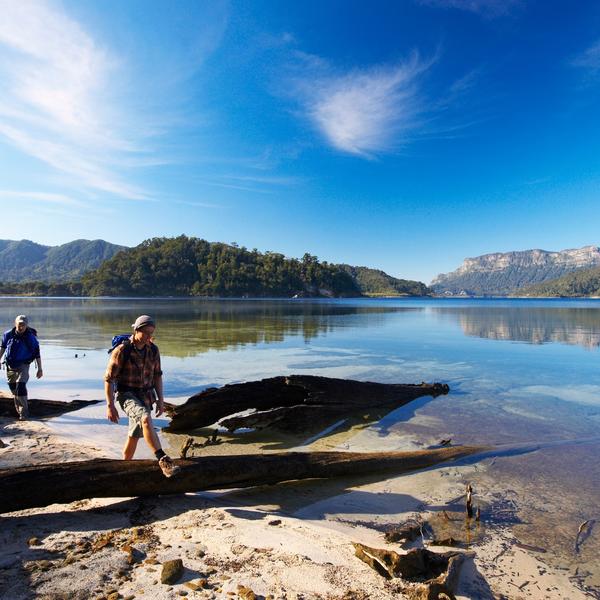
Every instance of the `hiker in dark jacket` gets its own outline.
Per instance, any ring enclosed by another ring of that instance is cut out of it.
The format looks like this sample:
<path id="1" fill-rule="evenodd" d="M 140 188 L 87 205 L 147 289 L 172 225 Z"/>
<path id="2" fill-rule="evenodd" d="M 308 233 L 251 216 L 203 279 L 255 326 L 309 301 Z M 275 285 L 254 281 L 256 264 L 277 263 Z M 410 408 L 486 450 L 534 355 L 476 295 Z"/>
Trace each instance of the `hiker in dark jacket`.
<path id="1" fill-rule="evenodd" d="M 14 397 L 15 407 L 20 421 L 29 417 L 28 393 L 26 386 L 29 379 L 29 366 L 35 359 L 37 367 L 36 377 L 40 379 L 43 375 L 39 344 L 36 330 L 28 326 L 28 316 L 20 315 L 15 318 L 15 327 L 3 333 L 0 348 L 0 367 L 3 357 L 6 365 L 8 385 Z"/>
<path id="2" fill-rule="evenodd" d="M 119 417 L 115 404 L 115 386 L 116 388 L 116 399 L 121 408 L 129 418 L 128 438 L 123 449 L 123 458 L 128 461 L 133 458 L 139 440 L 142 436 L 154 454 L 163 473 L 167 477 L 174 475 L 180 469 L 162 449 L 158 435 L 154 428 L 151 413 L 152 407 L 156 400 L 156 416 L 160 416 L 164 411 L 162 374 L 159 349 L 151 340 L 155 330 L 155 322 L 149 315 L 139 316 L 133 325 L 133 335 L 113 349 L 105 374 L 105 393 L 107 404 L 107 417 L 111 422 L 118 423 Z"/>

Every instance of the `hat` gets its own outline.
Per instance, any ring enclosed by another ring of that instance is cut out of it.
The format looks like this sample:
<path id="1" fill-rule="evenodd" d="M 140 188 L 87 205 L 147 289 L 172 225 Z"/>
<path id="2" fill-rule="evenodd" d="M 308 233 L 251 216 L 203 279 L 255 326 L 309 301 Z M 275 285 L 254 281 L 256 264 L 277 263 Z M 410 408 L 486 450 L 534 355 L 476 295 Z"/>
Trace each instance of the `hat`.
<path id="1" fill-rule="evenodd" d="M 21 323 L 23 323 L 26 325 L 28 325 L 28 317 L 25 315 L 18 315 L 15 319 L 15 325 L 17 325 Z"/>
<path id="2" fill-rule="evenodd" d="M 147 315 L 140 315 L 131 326 L 136 331 L 146 326 L 150 325 L 154 326 L 155 324 L 154 319 Z"/>

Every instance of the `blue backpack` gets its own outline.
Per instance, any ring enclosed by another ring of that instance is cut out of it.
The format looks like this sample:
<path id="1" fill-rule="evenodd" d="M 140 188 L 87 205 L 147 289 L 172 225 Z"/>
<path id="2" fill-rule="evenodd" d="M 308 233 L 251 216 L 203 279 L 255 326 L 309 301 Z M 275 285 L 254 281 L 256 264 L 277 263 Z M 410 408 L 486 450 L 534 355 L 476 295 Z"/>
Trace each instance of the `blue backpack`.
<path id="1" fill-rule="evenodd" d="M 110 355 L 119 345 L 124 345 L 124 349 L 123 351 L 125 360 L 129 360 L 132 352 L 133 345 L 131 342 L 131 334 L 118 334 L 112 337 L 112 344 L 111 348 L 107 351 Z M 156 356 L 158 349 L 156 345 L 151 342 L 150 345 L 153 355 Z"/>
<path id="2" fill-rule="evenodd" d="M 126 342 L 130 346 L 130 342 L 131 334 L 118 334 L 112 337 L 111 347 L 108 351 L 109 355 L 120 345 Z"/>
<path id="3" fill-rule="evenodd" d="M 35 339 L 37 336 L 37 331 L 33 328 L 29 327 L 25 333 L 25 335 L 17 336 L 15 328 L 12 329 L 9 336 L 4 357 L 4 361 L 7 366 L 11 368 L 15 367 L 23 363 L 29 364 L 33 362 L 36 349 L 32 344 L 32 340 L 30 340 L 30 333 Z M 19 360 L 19 353 L 22 357 L 21 341 L 27 349 L 30 356 L 23 360 Z"/>

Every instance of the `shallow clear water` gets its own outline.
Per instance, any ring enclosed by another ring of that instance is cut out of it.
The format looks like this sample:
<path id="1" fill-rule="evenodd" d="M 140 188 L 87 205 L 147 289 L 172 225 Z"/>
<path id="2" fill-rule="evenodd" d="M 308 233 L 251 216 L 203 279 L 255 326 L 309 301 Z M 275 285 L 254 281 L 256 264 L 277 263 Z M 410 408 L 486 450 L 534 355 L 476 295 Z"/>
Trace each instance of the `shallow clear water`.
<path id="1" fill-rule="evenodd" d="M 446 382 L 452 389 L 448 396 L 420 399 L 359 428 L 346 423 L 311 447 L 330 446 L 360 450 L 420 448 L 450 437 L 453 443 L 481 443 L 513 449 L 486 471 L 486 485 L 518 492 L 521 515 L 522 538 L 530 542 L 545 539 L 548 547 L 572 544 L 580 521 L 600 517 L 600 467 L 597 458 L 600 447 L 600 301 L 592 300 L 317 300 L 230 300 L 22 299 L 0 298 L 0 323 L 9 328 L 15 315 L 25 312 L 38 330 L 44 358 L 45 378 L 30 384 L 31 397 L 72 398 L 102 398 L 102 376 L 112 335 L 125 332 L 138 314 L 149 313 L 157 319 L 156 341 L 162 351 L 166 398 L 179 401 L 206 387 L 284 374 L 304 373 L 382 382 Z M 115 456 L 123 439 L 125 423 L 117 428 L 106 423 L 102 406 L 53 419 L 53 426 L 69 436 L 90 438 Z M 530 444 L 542 444 L 534 452 Z M 564 535 L 558 530 L 566 522 Z"/>

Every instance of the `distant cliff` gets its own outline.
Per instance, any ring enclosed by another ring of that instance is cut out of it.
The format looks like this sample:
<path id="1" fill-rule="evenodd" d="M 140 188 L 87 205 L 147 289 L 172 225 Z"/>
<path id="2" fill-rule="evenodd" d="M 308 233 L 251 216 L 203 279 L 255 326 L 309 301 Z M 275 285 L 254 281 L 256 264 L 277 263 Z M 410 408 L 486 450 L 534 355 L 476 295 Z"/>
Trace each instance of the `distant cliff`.
<path id="1" fill-rule="evenodd" d="M 473 258 L 467 258 L 457 270 L 447 274 L 441 274 L 431 282 L 431 286 L 436 294 L 450 295 L 503 296 L 515 293 L 522 288 L 558 278 L 574 271 L 600 266 L 600 249 L 596 246 L 587 246 L 582 248 L 553 252 L 536 249 L 524 251 L 488 254 Z"/>
<path id="2" fill-rule="evenodd" d="M 97 268 L 106 260 L 111 258 L 124 247 L 101 240 L 85 240 L 81 239 L 57 246 L 47 246 L 38 244 L 28 240 L 13 241 L 9 240 L 0 240 L 0 282 L 44 281 L 51 282 L 59 282 L 76 279 L 85 273 Z"/>

